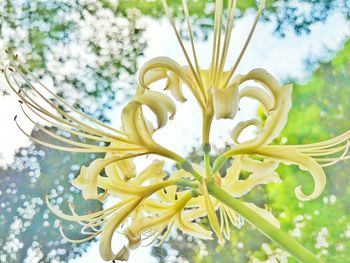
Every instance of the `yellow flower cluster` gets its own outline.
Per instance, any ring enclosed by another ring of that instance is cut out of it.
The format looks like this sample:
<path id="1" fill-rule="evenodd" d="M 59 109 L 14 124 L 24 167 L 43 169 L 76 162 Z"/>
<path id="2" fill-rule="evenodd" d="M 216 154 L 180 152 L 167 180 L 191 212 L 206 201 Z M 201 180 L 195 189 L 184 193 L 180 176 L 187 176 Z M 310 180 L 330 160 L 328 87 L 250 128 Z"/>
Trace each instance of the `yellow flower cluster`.
<path id="1" fill-rule="evenodd" d="M 72 152 L 105 153 L 105 157 L 92 161 L 88 167 L 82 167 L 79 176 L 71 183 L 80 190 L 85 199 L 95 199 L 102 202 L 111 195 L 116 201 L 115 205 L 101 211 L 85 215 L 78 215 L 71 204 L 71 215 L 64 214 L 47 199 L 47 204 L 53 213 L 62 218 L 80 223 L 86 238 L 81 240 L 71 240 L 62 233 L 71 242 L 84 242 L 100 235 L 100 253 L 104 260 L 127 260 L 131 249 L 136 249 L 145 239 L 162 244 L 174 226 L 186 234 L 205 239 L 212 239 L 212 232 L 197 220 L 207 216 L 220 244 L 230 237 L 230 224 L 240 227 L 244 221 L 238 213 L 214 197 L 210 190 L 211 184 L 219 187 L 235 198 L 241 197 L 258 185 L 281 181 L 276 169 L 280 163 L 297 165 L 311 174 L 315 184 L 313 192 L 307 196 L 299 187 L 294 190 L 298 198 L 305 201 L 318 197 L 324 189 L 326 178 L 322 167 L 349 158 L 348 152 L 350 131 L 324 142 L 304 145 L 271 145 L 272 141 L 279 135 L 286 123 L 291 104 L 292 85 L 282 85 L 264 69 L 254 69 L 246 74 L 233 76 L 245 52 L 264 7 L 264 0 L 260 5 L 256 18 L 237 60 L 229 70 L 224 71 L 235 14 L 236 0 L 228 0 L 226 28 L 223 40 L 223 0 L 215 0 L 214 36 L 210 69 L 199 68 L 186 0 L 182 2 L 191 43 L 192 57 L 185 48 L 166 2 L 162 0 L 167 15 L 188 63 L 185 67 L 167 57 L 159 57 L 149 60 L 140 70 L 136 96 L 122 109 L 122 129 L 115 129 L 77 110 L 51 91 L 38 80 L 34 79 L 19 60 L 14 57 L 5 70 L 5 76 L 10 86 L 19 97 L 24 115 L 41 131 L 52 137 L 57 143 L 47 142 L 31 136 L 19 126 L 22 131 L 35 142 L 55 149 Z M 202 138 L 205 167 L 190 163 L 179 155 L 157 143 L 153 138 L 153 134 L 175 116 L 176 108 L 174 101 L 166 94 L 168 90 L 176 101 L 183 102 L 187 101 L 182 91 L 183 85 L 189 89 L 197 101 L 203 116 Z M 244 96 L 260 101 L 266 115 L 266 120 L 263 126 L 255 119 L 244 121 L 235 126 L 232 131 L 232 139 L 235 144 L 231 149 L 219 156 L 212 166 L 209 161 L 210 145 L 210 129 L 214 118 L 235 118 L 240 100 Z M 155 160 L 145 169 L 137 175 L 134 161 L 135 157 L 151 154 L 165 157 L 178 163 L 181 168 L 169 175 L 165 171 L 163 161 Z M 277 228 L 280 224 L 270 211 L 258 207 L 251 203 L 242 204 Z M 123 224 L 123 233 L 129 241 L 116 253 L 112 251 L 112 236 Z M 248 127 L 253 125 L 260 128 L 255 139 L 240 142 L 240 135 Z M 166 80 L 165 93 L 152 91 L 151 85 L 160 80 Z M 54 131 L 48 126 L 72 134 L 92 143 L 74 140 Z M 155 116 L 158 124 L 155 128 L 142 110 L 145 105 Z M 232 163 L 224 175 L 217 172 L 223 163 L 229 159 Z M 244 171 L 249 173 L 248 178 L 241 180 L 239 175 Z M 21 88 L 24 84 L 30 87 L 30 91 Z M 250 81 L 260 85 L 244 85 Z"/>

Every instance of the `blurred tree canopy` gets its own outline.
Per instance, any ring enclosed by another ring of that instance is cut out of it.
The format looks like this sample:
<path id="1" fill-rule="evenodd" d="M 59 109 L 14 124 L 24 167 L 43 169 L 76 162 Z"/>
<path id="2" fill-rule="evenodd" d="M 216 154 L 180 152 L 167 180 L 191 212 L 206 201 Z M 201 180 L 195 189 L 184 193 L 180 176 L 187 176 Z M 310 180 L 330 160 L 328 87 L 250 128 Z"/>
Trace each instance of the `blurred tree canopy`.
<path id="1" fill-rule="evenodd" d="M 137 58 L 142 55 L 147 43 L 144 37 L 145 28 L 140 21 L 145 16 L 159 19 L 164 13 L 159 1 L 129 0 L 110 1 L 106 0 L 65 0 L 29 1 L 5 0 L 0 2 L 0 50 L 8 49 L 12 52 L 18 53 L 23 62 L 37 77 L 54 86 L 57 93 L 75 106 L 101 120 L 108 121 L 106 112 L 132 94 L 136 82 Z M 19 150 L 13 163 L 7 167 L 0 169 L 0 262 L 25 262 L 36 257 L 45 262 L 57 260 L 65 262 L 82 253 L 89 243 L 78 245 L 68 243 L 62 239 L 58 229 L 58 219 L 48 211 L 43 197 L 48 194 L 66 209 L 66 200 L 85 205 L 80 209 L 79 204 L 77 211 L 98 210 L 102 206 L 98 203 L 90 203 L 82 202 L 81 194 L 68 183 L 77 175 L 80 166 L 88 162 L 93 156 L 78 154 L 66 154 L 33 145 Z M 298 34 L 308 33 L 311 25 L 320 21 L 325 21 L 332 12 L 341 12 L 349 18 L 349 2 L 345 0 L 300 1 L 275 0 L 268 1 L 264 19 L 276 21 L 276 32 L 282 35 L 292 29 Z M 232 230 L 232 240 L 223 249 L 217 248 L 215 242 L 205 244 L 170 241 L 154 252 L 167 251 L 169 246 L 185 255 L 190 255 L 188 261 L 209 262 L 216 256 L 224 259 L 234 259 L 238 262 L 244 262 L 249 256 L 261 257 L 261 243 L 264 242 L 274 248 L 267 239 L 246 225 L 242 231 Z M 197 33 L 204 33 L 204 38 L 212 29 L 214 4 L 213 0 L 189 1 L 192 18 L 196 24 Z M 290 189 L 286 186 L 269 189 L 259 188 L 248 197 L 260 204 L 278 194 L 286 200 L 296 200 L 290 190 L 280 193 L 281 189 Z M 326 104 L 317 98 L 320 93 L 319 86 L 315 83 L 307 96 L 315 95 L 311 109 L 315 115 L 321 107 L 325 113 L 322 118 L 336 118 L 334 102 Z M 241 11 L 236 15 L 241 16 L 248 8 L 256 8 L 255 0 L 241 1 L 237 3 Z M 325 138 L 336 128 L 327 122 L 323 125 L 330 125 L 327 131 L 321 125 L 313 135 Z M 324 99 L 344 100 L 343 112 L 346 112 L 346 96 L 340 97 L 337 92 L 347 92 L 339 89 L 334 94 L 325 93 Z M 290 221 L 282 222 L 290 230 L 294 225 L 292 219 L 300 214 L 300 210 L 295 209 L 285 216 Z M 168 1 L 181 21 L 183 17 L 180 0 Z M 77 227 L 66 223 L 64 228 L 72 238 L 79 238 Z M 333 60 L 329 67 L 340 70 L 346 63 L 344 54 L 343 59 Z M 271 202 L 271 207 L 278 213 L 283 214 L 284 203 L 279 199 L 280 203 Z M 217 252 L 208 256 L 197 253 L 198 247 Z M 321 73 L 316 73 L 326 86 L 330 83 Z M 303 96 L 294 100 L 295 106 L 303 100 Z M 335 169 L 340 174 L 344 174 L 339 164 Z M 303 129 L 301 127 L 296 138 L 301 138 Z M 4 95 L 7 91 L 1 84 L 0 90 Z M 337 127 L 347 127 L 343 120 Z M 334 77 L 329 76 L 333 81 L 341 75 L 337 73 Z M 252 248 L 248 255 L 244 246 Z M 319 231 L 321 222 L 313 228 Z M 287 181 L 295 177 L 287 176 L 289 169 L 286 173 Z M 314 242 L 309 241 L 308 246 L 312 248 Z M 164 262 L 167 257 L 161 257 L 159 261 Z M 307 84 L 303 90 L 311 89 Z M 283 136 L 293 135 L 286 132 Z M 299 94 L 299 89 L 294 93 Z"/>
<path id="2" fill-rule="evenodd" d="M 71 213 L 68 208 L 68 201 L 79 205 L 75 209 L 78 214 L 101 210 L 102 206 L 100 202 L 83 200 L 81 192 L 70 184 L 80 170 L 80 165 L 87 165 L 97 156 L 84 154 L 68 154 L 37 145 L 31 145 L 30 147 L 20 148 L 13 163 L 8 168 L 0 168 L 0 205 L 1 209 L 0 220 L 0 262 L 58 262 L 67 262 L 71 258 L 82 254 L 90 243 L 74 244 L 63 239 L 59 230 L 60 224 L 69 238 L 80 239 L 87 236 L 80 234 L 81 226 L 65 221 L 60 221 L 48 208 L 45 201 L 45 196 L 49 197 L 50 202 L 54 205 L 59 205 L 65 213 Z M 42 139 L 45 134 L 34 130 L 32 135 Z M 46 135 L 46 140 L 50 140 Z"/>
<path id="3" fill-rule="evenodd" d="M 8 0 L 0 2 L 0 49 L 6 49 L 19 55 L 23 62 L 37 77 L 42 78 L 55 86 L 57 94 L 66 99 L 77 107 L 102 120 L 107 121 L 105 111 L 123 101 L 133 93 L 136 79 L 134 75 L 137 69 L 137 57 L 143 54 L 146 43 L 142 36 L 144 29 L 138 22 L 139 15 L 135 9 L 123 12 L 115 12 L 98 1 L 83 0 L 81 1 L 57 0 L 41 1 L 17 1 Z"/>
<path id="4" fill-rule="evenodd" d="M 325 169 L 327 176 L 327 183 L 325 191 L 318 199 L 306 202 L 301 202 L 295 197 L 294 188 L 299 185 L 312 191 L 313 183 L 310 175 L 306 172 L 300 171 L 297 167 L 280 165 L 279 172 L 282 179 L 282 184 L 272 184 L 257 187 L 243 198 L 246 200 L 251 201 L 262 207 L 266 204 L 278 218 L 284 231 L 288 233 L 312 251 L 321 257 L 324 262 L 350 262 L 350 203 L 350 185 L 349 181 L 350 161 L 344 161 Z M 293 97 L 293 106 L 289 114 L 288 123 L 281 135 L 277 140 L 281 143 L 294 144 L 310 143 L 331 138 L 349 129 L 350 125 L 349 113 L 350 109 L 349 97 L 350 93 L 349 85 L 350 81 L 350 41 L 348 41 L 343 48 L 331 61 L 321 64 L 306 85 L 294 84 Z M 217 240 L 206 242 L 200 240 L 192 239 L 188 242 L 180 242 L 189 238 L 178 232 L 173 235 L 160 247 L 153 248 L 153 255 L 161 262 L 198 262 L 202 263 L 217 262 L 285 262 L 287 256 L 285 252 L 255 229 L 246 223 L 241 229 L 232 228 L 230 240 L 223 247 L 217 246 Z M 200 152 L 194 149 L 189 158 L 198 162 L 202 159 Z M 288 258 L 288 262 L 298 262 L 292 258 Z M 223 167 L 223 172 L 228 167 Z"/>
<path id="5" fill-rule="evenodd" d="M 318 22 L 323 22 L 333 13 L 342 13 L 350 20 L 350 2 L 347 0 L 298 0 L 294 1 L 290 0 L 266 0 L 266 10 L 263 16 L 267 21 L 276 21 L 276 26 L 275 31 L 278 35 L 283 36 L 290 31 L 294 31 L 297 35 L 301 34 L 310 33 L 310 26 Z M 213 17 L 215 4 L 215 0 L 187 0 L 190 7 L 190 11 L 193 16 L 193 23 L 200 27 L 205 32 L 204 37 L 213 29 Z M 125 13 L 131 8 L 137 8 L 145 15 L 158 18 L 163 16 L 164 12 L 161 1 L 153 0 L 149 1 L 139 0 L 118 0 L 117 8 Z M 259 1 L 251 0 L 237 0 L 237 6 L 238 10 L 237 15 L 239 16 L 249 9 L 256 9 Z M 182 0 L 169 0 L 168 4 L 173 10 L 178 17 L 183 18 Z M 109 0 L 104 0 L 103 3 L 109 3 Z M 227 1 L 224 1 L 224 5 L 227 6 Z"/>

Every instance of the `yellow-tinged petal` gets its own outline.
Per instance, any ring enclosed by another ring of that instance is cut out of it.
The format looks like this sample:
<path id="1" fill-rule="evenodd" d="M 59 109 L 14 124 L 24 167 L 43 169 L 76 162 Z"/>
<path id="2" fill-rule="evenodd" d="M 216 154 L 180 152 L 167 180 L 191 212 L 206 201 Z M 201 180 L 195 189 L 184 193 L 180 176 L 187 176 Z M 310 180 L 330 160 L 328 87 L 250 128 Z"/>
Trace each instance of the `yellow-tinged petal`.
<path id="1" fill-rule="evenodd" d="M 145 181 L 156 178 L 162 178 L 166 175 L 164 171 L 164 161 L 155 160 L 147 167 L 135 178 L 133 182 L 137 185 L 142 185 Z"/>
<path id="2" fill-rule="evenodd" d="M 248 97 L 259 101 L 263 106 L 265 110 L 266 114 L 267 113 L 272 109 L 274 105 L 274 101 L 270 94 L 269 94 L 261 88 L 253 86 L 247 86 L 240 90 L 239 95 L 240 98 L 244 97 Z"/>
<path id="3" fill-rule="evenodd" d="M 283 146 L 271 145 L 263 146 L 258 149 L 256 153 L 263 156 L 284 162 L 288 164 L 294 164 L 298 165 L 301 169 L 309 172 L 313 178 L 314 182 L 314 189 L 312 193 L 306 196 L 302 191 L 300 185 L 295 189 L 295 193 L 298 198 L 303 201 L 306 201 L 317 198 L 322 192 L 325 186 L 326 182 L 326 177 L 324 172 L 321 166 L 312 158 L 306 155 L 301 153 L 297 150 L 289 148 L 284 148 Z"/>
<path id="4" fill-rule="evenodd" d="M 181 88 L 182 82 L 179 76 L 176 74 L 172 72 L 171 71 L 168 75 L 168 78 L 165 89 L 168 90 L 170 90 L 172 94 L 175 99 L 181 102 L 185 102 L 187 100 L 184 95 Z"/>
<path id="5" fill-rule="evenodd" d="M 144 80 L 144 85 L 147 87 L 153 83 L 159 80 L 163 79 L 167 77 L 167 73 L 165 69 L 161 68 L 155 68 L 146 72 L 143 78 Z"/>
<path id="6" fill-rule="evenodd" d="M 126 181 L 136 176 L 136 168 L 132 158 L 128 159 L 127 159 L 116 162 L 110 164 L 105 167 L 105 171 L 108 177 L 108 178 L 112 179 L 115 183 L 121 183 L 121 181 Z M 114 152 L 110 152 L 106 154 L 105 158 L 107 159 L 113 156 L 117 156 L 121 154 L 120 153 Z"/>
<path id="7" fill-rule="evenodd" d="M 130 253 L 129 249 L 125 246 L 123 246 L 121 250 L 115 255 L 115 260 L 122 261 L 128 261 L 129 259 Z"/>
<path id="8" fill-rule="evenodd" d="M 147 91 L 141 96 L 135 98 L 134 101 L 136 101 L 141 105 L 145 105 L 149 107 L 157 117 L 157 122 L 158 126 L 157 129 L 159 129 L 165 126 L 167 122 L 168 116 L 168 112 L 170 115 L 169 119 L 171 119 L 175 116 L 176 110 L 176 106 L 172 100 L 166 95 L 159 92 L 151 91 Z"/>
<path id="9" fill-rule="evenodd" d="M 261 184 L 265 184 L 273 182 L 280 182 L 281 180 L 277 172 L 268 172 L 266 173 L 252 173 L 249 177 L 244 180 L 239 180 L 234 183 L 230 185 L 225 186 L 225 190 L 226 189 L 230 192 L 232 196 L 236 197 L 240 197 L 244 195 L 250 191 L 255 187 Z"/>
<path id="10" fill-rule="evenodd" d="M 223 89 L 219 89 L 215 87 L 211 87 L 211 91 L 213 95 L 213 102 L 215 117 L 218 119 L 224 118 L 228 118 L 230 119 L 234 118 L 237 112 L 238 108 L 239 99 L 238 92 L 238 88 L 236 85 L 232 85 L 228 87 Z"/>
<path id="11" fill-rule="evenodd" d="M 240 85 L 245 82 L 251 80 L 255 81 L 263 85 L 263 87 L 271 93 L 274 99 L 274 103 L 273 110 L 275 110 L 280 106 L 280 102 L 284 100 L 280 98 L 281 86 L 275 78 L 269 73 L 264 69 L 258 68 L 252 70 L 246 74 L 244 75 L 238 75 L 233 79 L 231 83 L 238 85 Z"/>
<path id="12" fill-rule="evenodd" d="M 236 157 L 233 161 L 231 165 L 227 170 L 226 172 L 226 176 L 222 179 L 222 183 L 223 187 L 228 184 L 235 183 L 239 178 L 240 173 L 241 169 L 241 162 L 239 161 L 239 157 Z"/>
<path id="13" fill-rule="evenodd" d="M 263 161 L 255 160 L 246 156 L 241 156 L 240 159 L 240 164 L 243 170 L 249 171 L 255 173 L 262 174 L 274 171 L 278 166 L 279 165 L 278 162 L 276 162 L 272 160 L 264 159 Z"/>
<path id="14" fill-rule="evenodd" d="M 191 222 L 185 219 L 183 213 L 179 213 L 176 219 L 175 223 L 178 228 L 185 234 L 187 234 L 198 238 L 205 239 L 205 240 L 212 239 L 212 232 L 202 227 L 197 223 Z"/>
<path id="15" fill-rule="evenodd" d="M 137 198 L 131 199 L 129 203 L 123 207 L 106 222 L 101 233 L 99 248 L 100 254 L 103 259 L 107 261 L 110 260 L 116 260 L 119 255 L 113 253 L 111 245 L 113 235 L 116 230 L 125 220 L 134 209 L 139 205 L 143 198 L 139 197 L 141 198 Z"/>
<path id="16" fill-rule="evenodd" d="M 201 184 L 202 196 L 203 194 L 206 210 L 207 210 L 209 222 L 218 238 L 219 244 L 223 245 L 225 241 L 222 234 L 220 224 L 217 217 L 213 204 L 208 193 L 207 187 L 205 181 L 203 180 Z"/>
<path id="17" fill-rule="evenodd" d="M 281 91 L 281 103 L 276 110 L 272 111 L 268 115 L 263 129 L 258 139 L 260 143 L 268 144 L 279 135 L 286 124 L 288 119 L 288 114 L 290 109 L 292 105 L 291 98 L 292 89 L 292 85 L 284 85 Z"/>
<path id="18" fill-rule="evenodd" d="M 157 129 L 163 128 L 167 122 L 168 116 L 168 112 L 170 115 L 170 119 L 174 117 L 176 111 L 176 107 L 173 101 L 167 96 L 161 93 L 152 91 L 146 91 L 141 95 L 136 97 L 123 109 L 122 116 L 122 121 L 125 132 L 131 140 L 136 142 L 141 145 L 154 146 L 154 142 L 152 138 L 153 132 L 149 124 L 148 120 L 144 118 L 141 106 L 144 105 L 150 108 L 156 116 L 158 125 Z"/>
<path id="19" fill-rule="evenodd" d="M 260 121 L 256 119 L 249 119 L 251 120 L 242 121 L 237 124 L 233 129 L 231 133 L 231 137 L 233 141 L 237 144 L 239 144 L 239 137 L 241 134 L 247 127 L 252 126 L 258 126 L 260 125 Z"/>
<path id="20" fill-rule="evenodd" d="M 278 167 L 278 162 L 270 160 L 266 160 L 262 161 L 254 160 L 246 156 L 237 156 L 234 160 L 231 166 L 228 168 L 226 176 L 222 180 L 222 184 L 223 188 L 229 192 L 232 196 L 236 197 L 240 197 L 244 195 L 255 187 L 261 184 L 266 184 L 272 182 L 280 182 L 280 178 L 277 172 L 273 171 Z M 241 180 L 239 178 L 241 171 L 246 171 L 251 173 L 247 179 Z"/>
<path id="21" fill-rule="evenodd" d="M 172 59 L 168 57 L 161 56 L 151 59 L 147 62 L 144 65 L 140 70 L 139 81 L 140 84 L 143 88 L 148 89 L 145 77 L 147 74 L 147 72 L 157 69 L 163 69 L 167 71 L 168 79 L 166 89 L 170 89 L 174 97 L 178 100 L 182 102 L 186 100 L 182 92 L 181 85 L 181 81 L 188 87 L 203 109 L 205 105 L 205 97 L 195 78 L 195 77 L 189 67 L 181 67 L 177 62 Z"/>
<path id="22" fill-rule="evenodd" d="M 99 158 L 91 162 L 89 166 L 88 167 L 82 166 L 80 172 L 80 173 L 77 178 L 75 178 L 72 182 L 73 185 L 81 190 L 83 195 L 84 199 L 100 199 L 103 195 L 103 193 L 99 195 L 97 185 L 98 177 L 102 170 L 108 165 L 116 161 L 118 161 L 118 157 L 111 157 L 113 158 L 103 159 Z"/>

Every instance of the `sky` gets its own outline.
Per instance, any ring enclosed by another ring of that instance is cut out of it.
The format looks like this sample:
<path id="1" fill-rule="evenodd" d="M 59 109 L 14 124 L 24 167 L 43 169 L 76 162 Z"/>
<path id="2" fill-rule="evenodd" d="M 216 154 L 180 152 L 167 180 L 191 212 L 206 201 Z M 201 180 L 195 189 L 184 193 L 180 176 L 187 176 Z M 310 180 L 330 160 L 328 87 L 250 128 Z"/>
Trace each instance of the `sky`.
<path id="1" fill-rule="evenodd" d="M 305 36 L 297 36 L 292 33 L 287 34 L 285 38 L 279 38 L 272 33 L 275 27 L 273 23 L 259 23 L 255 33 L 236 73 L 245 73 L 255 68 L 264 68 L 281 81 L 289 77 L 305 80 L 310 73 L 305 70 L 304 63 L 306 58 L 323 53 L 325 49 L 338 50 L 346 36 L 350 35 L 349 23 L 344 20 L 343 16 L 334 13 L 326 22 L 314 25 L 310 34 Z M 188 99 L 187 103 L 177 105 L 178 110 L 174 121 L 170 122 L 165 129 L 159 131 L 154 135 L 157 141 L 164 144 L 182 155 L 186 154 L 192 145 L 199 142 L 201 124 L 200 111 L 191 95 L 184 89 Z M 169 56 L 181 64 L 186 64 L 173 32 L 169 24 L 165 19 L 160 22 L 149 19 L 144 19 L 147 28 L 145 35 L 148 41 L 148 46 L 143 57 L 139 61 L 140 66 L 149 59 L 158 56 Z M 19 131 L 13 122 L 13 118 L 19 110 L 16 98 L 12 96 L 2 97 L 0 99 L 0 120 L 2 124 L 2 129 L 0 139 L 0 147 L 1 151 L 0 164 L 7 164 L 11 162 L 15 151 L 21 146 L 25 146 L 30 144 L 26 137 Z M 241 111 L 235 121 L 222 120 L 215 123 L 213 127 L 211 140 L 218 145 L 229 138 L 230 131 L 238 121 L 255 117 L 257 103 L 247 99 L 240 104 Z M 254 14 L 248 14 L 236 22 L 232 37 L 227 66 L 232 65 L 248 33 L 254 18 Z M 210 61 L 212 34 L 207 42 L 196 42 L 196 48 L 200 65 L 205 68 Z M 71 263 L 104 262 L 99 256 L 98 247 L 98 241 L 91 246 L 83 257 L 70 261 Z M 131 252 L 130 263 L 143 262 L 155 262 L 149 255 L 151 247 L 143 247 Z M 115 250 L 125 242 L 120 235 L 113 239 Z M 120 116 L 121 106 L 111 111 L 110 116 Z M 112 124 L 116 126 L 120 124 L 118 117 L 113 117 Z M 140 166 L 144 166 L 146 162 L 140 161 Z M 246 137 L 252 136 L 252 131 L 249 132 Z M 184 44 L 189 49 L 189 42 Z"/>

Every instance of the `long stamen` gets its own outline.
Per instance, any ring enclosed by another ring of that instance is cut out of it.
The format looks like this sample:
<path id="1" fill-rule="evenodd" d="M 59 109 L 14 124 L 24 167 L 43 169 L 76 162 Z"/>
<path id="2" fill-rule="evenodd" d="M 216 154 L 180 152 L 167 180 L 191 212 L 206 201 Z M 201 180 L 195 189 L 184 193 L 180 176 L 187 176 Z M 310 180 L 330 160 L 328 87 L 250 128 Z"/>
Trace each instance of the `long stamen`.
<path id="1" fill-rule="evenodd" d="M 95 145 L 88 144 L 79 142 L 60 136 L 44 127 L 33 120 L 27 113 L 24 109 L 22 105 L 20 105 L 22 111 L 29 121 L 33 123 L 40 131 L 42 131 L 51 137 L 56 139 L 60 141 L 71 145 L 76 146 L 83 148 L 98 149 L 106 151 L 105 152 L 112 151 L 116 151 L 116 150 L 120 151 L 127 150 L 125 151 L 134 150 L 143 150 L 140 148 L 131 148 L 113 147 L 109 147 L 111 146 L 106 147 Z"/>
<path id="2" fill-rule="evenodd" d="M 229 72 L 229 74 L 225 82 L 224 83 L 223 87 L 226 87 L 231 79 L 241 60 L 246 50 L 254 32 L 259 19 L 265 6 L 265 0 L 261 0 L 257 14 L 253 23 L 253 25 L 250 31 L 243 47 L 234 65 Z"/>
<path id="3" fill-rule="evenodd" d="M 5 68 L 5 77 L 8 83 L 11 88 L 21 99 L 25 103 L 30 105 L 37 110 L 51 118 L 55 119 L 60 122 L 72 126 L 72 123 L 65 121 L 62 117 L 58 117 L 54 115 L 42 107 L 23 91 L 21 90 L 20 85 L 14 75 L 12 69 L 11 71 L 8 64 Z M 31 84 L 29 80 L 25 78 L 26 83 L 47 103 L 53 108 L 60 114 L 66 118 L 78 124 L 74 127 L 79 129 L 84 130 L 91 134 L 98 134 L 101 136 L 112 138 L 116 140 L 128 143 L 129 141 L 124 138 L 108 133 L 96 129 L 78 120 L 55 105 L 38 91 L 35 86 Z M 9 71 L 14 81 L 15 81 L 16 85 L 20 88 L 19 92 L 14 88 L 10 80 Z M 22 94 L 26 95 L 26 96 L 32 103 L 29 102 Z"/>
<path id="4" fill-rule="evenodd" d="M 218 79 L 220 79 L 223 72 L 224 66 L 226 61 L 227 55 L 228 50 L 231 37 L 232 33 L 233 25 L 234 21 L 235 11 L 237 0 L 228 0 L 228 15 L 226 28 L 226 32 L 225 36 L 224 45 L 222 51 L 220 63 L 218 71 L 219 71 L 219 74 Z"/>
<path id="5" fill-rule="evenodd" d="M 198 76 L 198 78 L 200 82 L 200 86 L 203 87 L 204 87 L 201 73 L 200 68 L 198 62 L 195 46 L 194 44 L 193 33 L 191 26 L 189 13 L 187 4 L 187 0 L 182 0 L 182 3 L 184 11 L 187 24 L 188 30 L 189 35 L 192 49 L 193 56 L 195 63 L 196 69 Z M 206 94 L 205 91 L 204 94 Z"/>
<path id="6" fill-rule="evenodd" d="M 221 35 L 221 26 L 220 21 L 222 14 L 223 2 L 222 0 L 218 0 L 215 2 L 215 6 L 214 25 L 214 34 L 212 52 L 212 57 L 210 69 L 210 82 L 212 82 L 214 78 L 215 65 L 216 61 L 217 49 L 219 49 L 219 47 L 217 43 L 218 42 L 218 38 L 219 30 Z"/>
<path id="7" fill-rule="evenodd" d="M 178 42 L 179 43 L 184 54 L 188 64 L 196 81 L 202 92 L 204 97 L 206 97 L 206 95 L 204 91 L 204 87 L 200 85 L 202 84 L 198 78 L 198 75 L 192 64 L 192 63 L 181 39 L 181 37 L 177 29 L 174 21 L 170 12 L 170 10 L 167 4 L 166 0 L 161 0 L 165 11 L 168 18 L 172 26 L 177 38 Z"/>
<path id="8" fill-rule="evenodd" d="M 217 45 L 215 58 L 214 73 L 214 78 L 213 82 L 215 86 L 217 85 L 218 73 L 219 62 L 220 58 L 219 56 L 221 47 L 221 42 L 222 28 L 223 24 L 222 26 L 223 7 L 223 1 L 220 0 L 219 18 L 218 30 L 217 35 L 218 35 L 217 40 Z"/>
<path id="9" fill-rule="evenodd" d="M 78 240 L 72 239 L 68 237 L 67 236 L 63 231 L 63 229 L 61 226 L 59 229 L 61 234 L 64 239 L 72 243 L 83 243 L 88 241 L 94 238 L 100 234 L 101 234 L 102 231 L 99 231 L 94 234 L 89 236 L 85 238 L 79 239 Z"/>
<path id="10" fill-rule="evenodd" d="M 17 71 L 30 86 L 32 86 L 30 81 L 29 80 L 25 75 L 26 74 L 33 78 L 34 81 L 36 82 L 52 95 L 56 99 L 61 103 L 82 117 L 83 117 L 94 123 L 112 131 L 121 134 L 125 135 L 123 132 L 103 123 L 103 122 L 99 121 L 80 111 L 76 109 L 75 108 L 60 97 L 58 96 L 48 88 L 38 79 L 34 77 L 31 73 L 24 65 L 25 64 L 21 62 L 17 56 L 16 55 L 16 59 L 20 62 L 21 69 L 20 70 L 18 66 L 13 58 L 9 56 L 9 58 L 13 65 Z M 23 70 L 25 74 L 21 73 Z"/>

